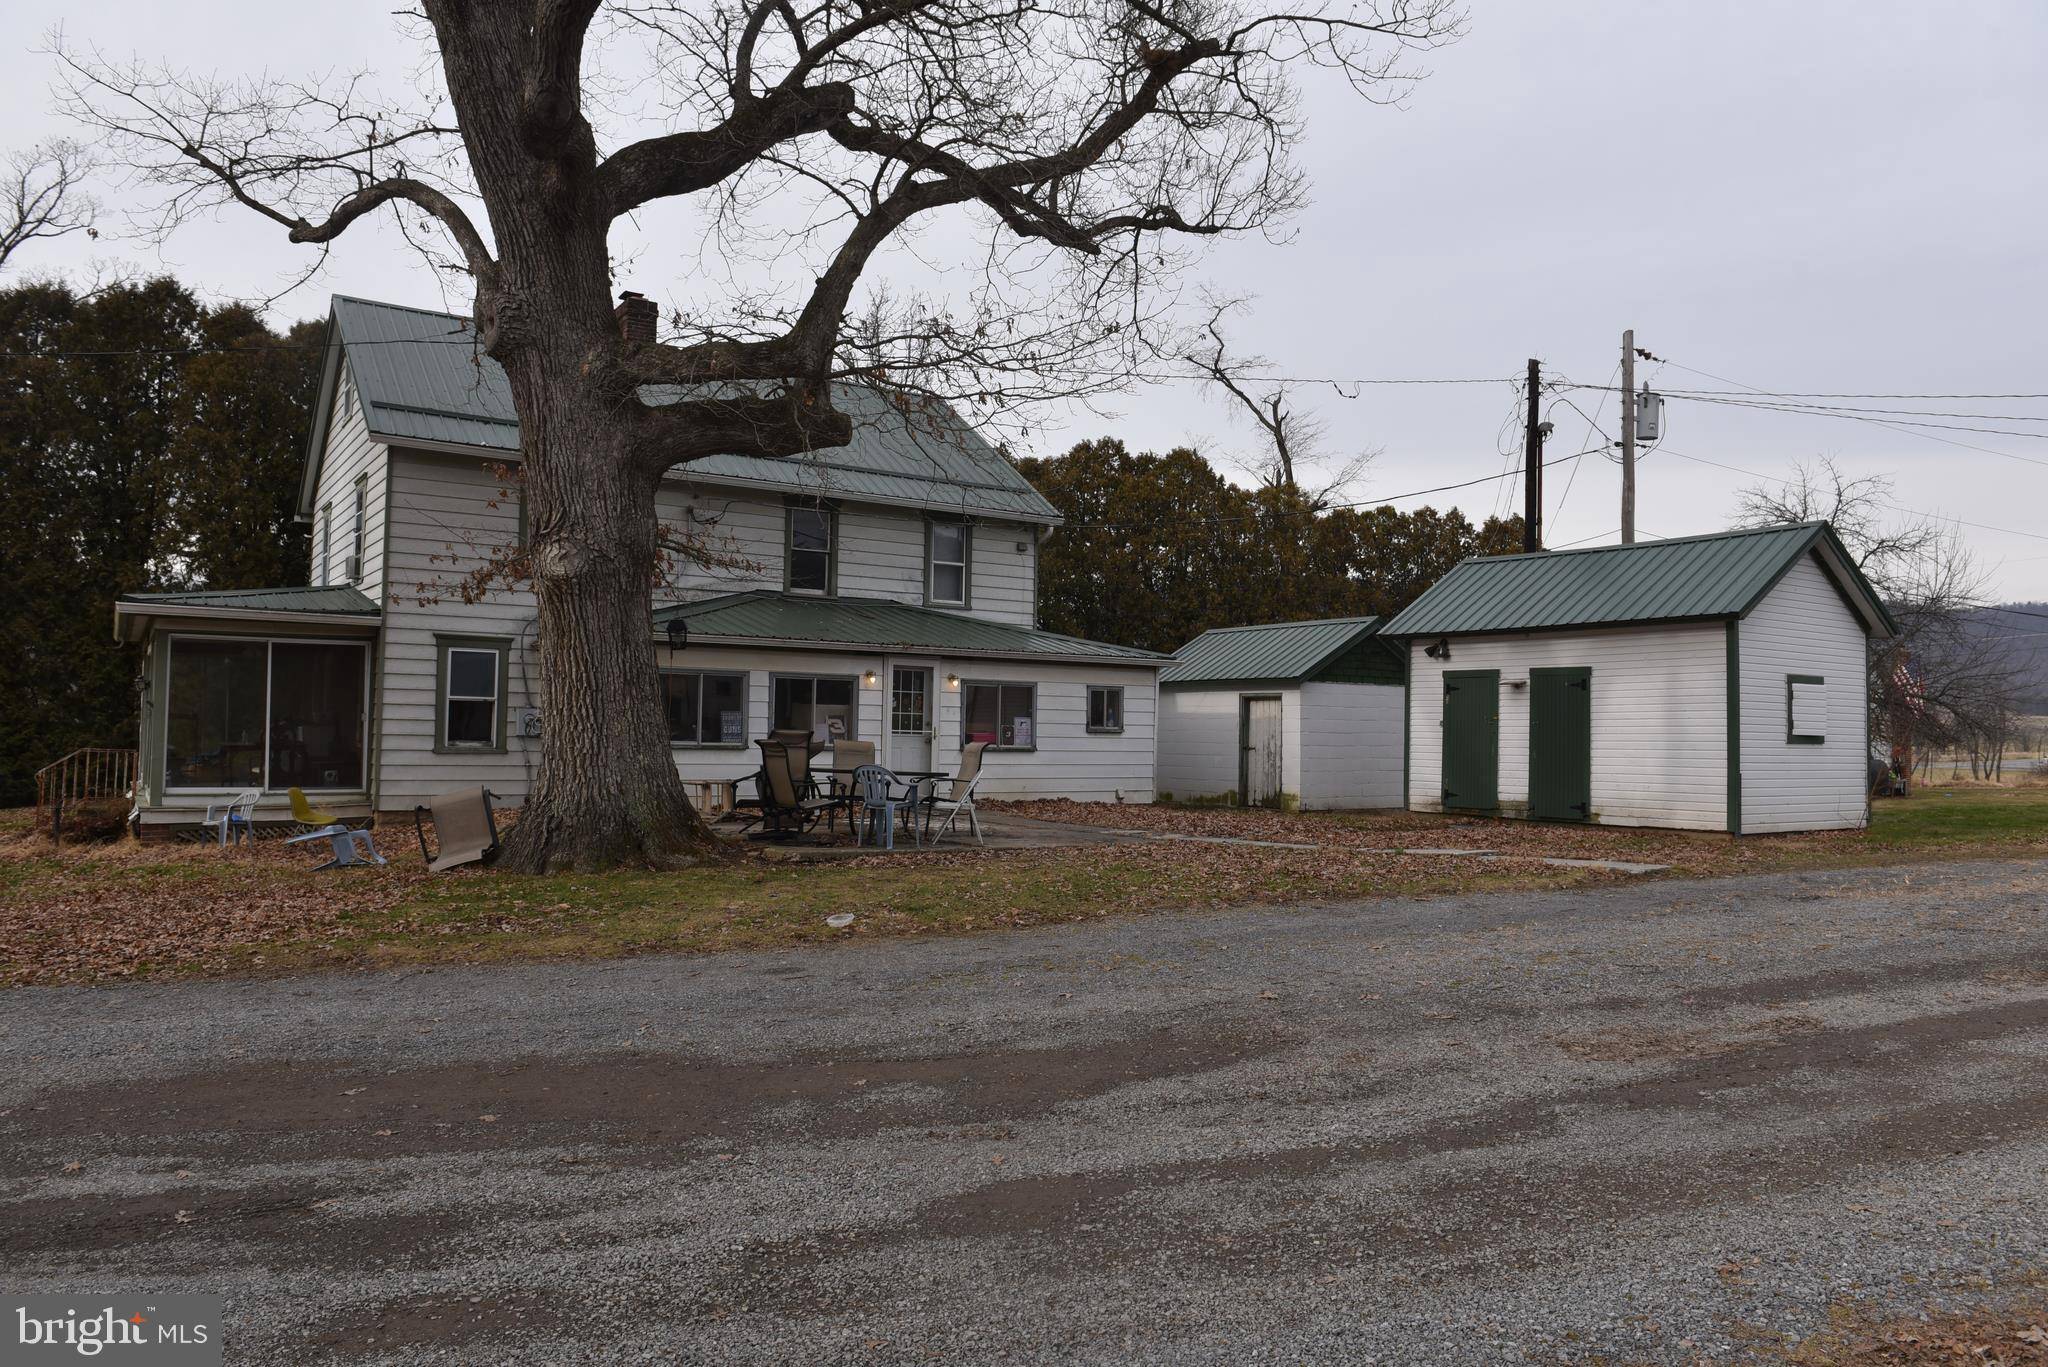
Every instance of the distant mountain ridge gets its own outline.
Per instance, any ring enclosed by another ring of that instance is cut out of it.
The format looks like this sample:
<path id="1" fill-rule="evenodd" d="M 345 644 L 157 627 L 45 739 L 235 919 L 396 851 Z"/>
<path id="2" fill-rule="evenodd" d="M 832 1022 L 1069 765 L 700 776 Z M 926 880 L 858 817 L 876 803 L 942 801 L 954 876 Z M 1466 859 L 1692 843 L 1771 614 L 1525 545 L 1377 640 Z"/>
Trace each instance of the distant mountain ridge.
<path id="1" fill-rule="evenodd" d="M 2015 661 L 2020 666 L 2023 710 L 2033 715 L 2048 715 L 2048 602 L 2016 602 L 1978 610 L 1972 614 L 1980 630 L 2006 639 Z"/>

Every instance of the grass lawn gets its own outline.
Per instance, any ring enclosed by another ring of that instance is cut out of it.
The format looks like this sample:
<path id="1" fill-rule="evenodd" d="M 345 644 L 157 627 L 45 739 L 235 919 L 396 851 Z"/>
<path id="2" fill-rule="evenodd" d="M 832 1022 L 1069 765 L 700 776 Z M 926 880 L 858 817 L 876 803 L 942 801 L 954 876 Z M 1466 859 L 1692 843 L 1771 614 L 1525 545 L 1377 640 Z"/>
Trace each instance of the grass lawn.
<path id="1" fill-rule="evenodd" d="M 859 937 L 964 932 L 1069 922 L 1155 910 L 1577 885 L 1614 880 L 1618 875 L 1541 864 L 1542 856 L 1610 858 L 1669 864 L 1676 875 L 1713 875 L 1935 859 L 2048 855 L 2048 786 L 1938 789 L 1880 804 L 1871 830 L 1733 840 L 1717 835 L 1552 826 L 1395 813 L 1289 814 L 1208 809 L 1017 804 L 1020 814 L 1122 827 L 1317 845 L 1312 851 L 1197 842 L 884 856 L 802 865 L 744 849 L 725 865 L 692 872 L 518 877 L 474 868 L 431 877 L 405 842 L 387 838 L 388 869 L 312 874 L 313 855 L 272 842 L 229 852 L 203 845 L 114 844 L 50 850 L 19 813 L 0 814 L 0 981 L 14 985 L 343 967 L 779 947 Z M 1398 845 L 1491 848 L 1493 860 L 1398 855 Z M 823 918 L 841 910 L 858 915 L 849 931 L 828 929 Z"/>

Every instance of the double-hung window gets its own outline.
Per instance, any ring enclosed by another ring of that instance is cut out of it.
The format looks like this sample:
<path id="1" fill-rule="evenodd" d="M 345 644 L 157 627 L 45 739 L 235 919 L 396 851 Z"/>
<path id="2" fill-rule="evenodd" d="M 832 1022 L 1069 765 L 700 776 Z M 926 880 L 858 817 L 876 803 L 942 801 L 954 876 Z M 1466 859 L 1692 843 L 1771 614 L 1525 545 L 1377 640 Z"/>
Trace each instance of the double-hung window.
<path id="1" fill-rule="evenodd" d="M 358 477 L 354 485 L 353 498 L 353 516 L 350 566 L 352 571 L 347 577 L 353 582 L 362 579 L 366 546 L 367 474 Z"/>
<path id="2" fill-rule="evenodd" d="M 962 744 L 983 742 L 997 748 L 1030 750 L 1035 748 L 1035 685 L 1024 683 L 967 682 L 963 686 L 962 721 Z"/>
<path id="3" fill-rule="evenodd" d="M 833 592 L 835 527 L 833 513 L 827 508 L 791 504 L 787 509 L 786 588 L 792 592 L 825 595 Z"/>
<path id="4" fill-rule="evenodd" d="M 736 673 L 663 671 L 662 682 L 668 731 L 672 746 L 743 746 L 746 740 L 746 674 Z"/>
<path id="5" fill-rule="evenodd" d="M 1124 689 L 1120 686 L 1091 686 L 1088 690 L 1086 730 L 1092 734 L 1120 734 L 1123 729 Z"/>
<path id="6" fill-rule="evenodd" d="M 506 676 L 510 642 L 507 638 L 437 637 L 440 682 L 436 748 L 445 751 L 504 751 L 506 743 Z"/>
<path id="7" fill-rule="evenodd" d="M 969 553 L 971 533 L 967 524 L 955 522 L 933 522 L 928 524 L 928 554 L 927 599 L 933 605 L 966 606 L 969 600 Z"/>

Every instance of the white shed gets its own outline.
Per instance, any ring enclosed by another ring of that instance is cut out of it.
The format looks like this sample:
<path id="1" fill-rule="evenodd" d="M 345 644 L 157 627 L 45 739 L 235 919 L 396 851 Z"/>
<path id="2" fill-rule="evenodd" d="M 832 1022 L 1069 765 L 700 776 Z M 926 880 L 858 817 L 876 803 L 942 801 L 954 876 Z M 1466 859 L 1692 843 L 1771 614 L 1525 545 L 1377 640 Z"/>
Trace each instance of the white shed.
<path id="1" fill-rule="evenodd" d="M 1379 617 L 1356 617 L 1214 629 L 1183 646 L 1160 676 L 1156 784 L 1162 800 L 1213 801 L 1307 809 L 1398 807 L 1403 802 L 1402 656 L 1377 636 Z"/>
<path id="2" fill-rule="evenodd" d="M 1420 811 L 1462 811 L 1540 819 L 1755 833 L 1864 826 L 1868 815 L 1868 642 L 1893 634 L 1894 621 L 1829 526 L 1818 522 L 1645 543 L 1466 560 L 1387 624 L 1382 635 L 1409 643 L 1407 806 Z"/>

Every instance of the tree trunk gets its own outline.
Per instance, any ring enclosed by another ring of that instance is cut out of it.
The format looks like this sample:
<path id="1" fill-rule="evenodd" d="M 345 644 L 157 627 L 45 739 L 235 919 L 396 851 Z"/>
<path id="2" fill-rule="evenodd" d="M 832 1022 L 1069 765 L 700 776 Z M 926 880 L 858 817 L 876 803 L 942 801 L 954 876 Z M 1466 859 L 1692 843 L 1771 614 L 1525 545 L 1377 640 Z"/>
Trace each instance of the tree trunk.
<path id="1" fill-rule="evenodd" d="M 680 868 L 717 856 L 717 842 L 688 800 L 672 758 L 654 652 L 652 580 L 656 558 L 656 490 L 660 476 L 630 458 L 627 429 L 610 401 L 574 377 L 569 360 L 544 342 L 519 354 L 508 369 L 520 401 L 522 450 L 542 662 L 541 705 L 543 732 L 538 777 L 507 842 L 500 865 L 519 872 L 626 867 Z"/>

